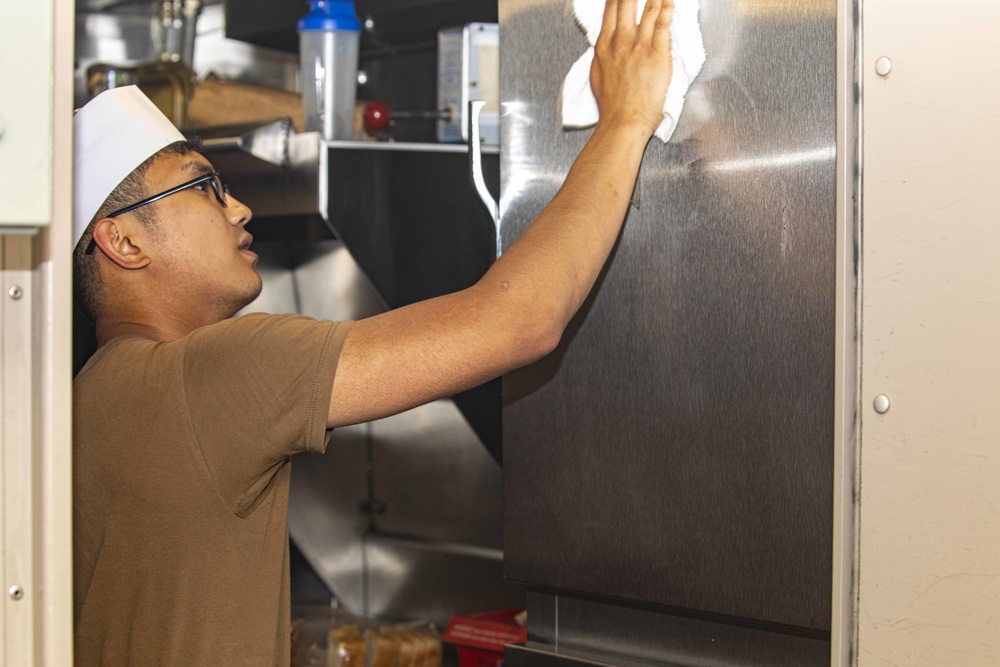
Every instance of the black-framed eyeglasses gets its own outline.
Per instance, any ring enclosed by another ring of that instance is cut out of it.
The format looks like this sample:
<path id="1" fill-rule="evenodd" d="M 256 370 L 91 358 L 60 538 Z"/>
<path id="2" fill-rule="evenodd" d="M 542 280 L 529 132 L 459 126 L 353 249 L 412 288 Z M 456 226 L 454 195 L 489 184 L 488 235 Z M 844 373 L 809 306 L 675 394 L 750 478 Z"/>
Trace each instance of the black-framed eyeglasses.
<path id="1" fill-rule="evenodd" d="M 113 218 L 132 211 L 189 188 L 208 182 L 221 206 L 225 208 L 228 204 L 229 187 L 223 183 L 219 174 L 213 171 L 203 174 L 187 182 L 183 183 L 168 190 L 152 196 L 118 210 L 106 216 L 108 218 Z M 92 254 L 97 246 L 93 236 L 84 254 Z"/>

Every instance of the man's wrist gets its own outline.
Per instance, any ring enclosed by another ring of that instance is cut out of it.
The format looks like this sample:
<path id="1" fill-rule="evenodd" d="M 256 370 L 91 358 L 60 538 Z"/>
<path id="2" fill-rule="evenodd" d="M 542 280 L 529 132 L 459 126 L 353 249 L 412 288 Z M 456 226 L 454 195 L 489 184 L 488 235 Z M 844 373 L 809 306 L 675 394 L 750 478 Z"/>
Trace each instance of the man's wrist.
<path id="1" fill-rule="evenodd" d="M 600 142 L 608 141 L 627 146 L 644 147 L 651 137 L 656 128 L 649 126 L 648 122 L 638 119 L 627 121 L 616 118 L 609 119 L 601 118 L 595 126 L 591 139 Z"/>

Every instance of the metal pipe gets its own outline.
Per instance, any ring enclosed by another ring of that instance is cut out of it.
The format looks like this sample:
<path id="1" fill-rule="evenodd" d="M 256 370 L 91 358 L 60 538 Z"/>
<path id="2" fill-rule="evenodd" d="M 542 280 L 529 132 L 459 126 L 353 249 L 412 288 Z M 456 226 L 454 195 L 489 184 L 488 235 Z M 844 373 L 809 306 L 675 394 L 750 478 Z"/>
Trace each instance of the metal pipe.
<path id="1" fill-rule="evenodd" d="M 496 257 L 500 257 L 502 253 L 501 221 L 499 215 L 497 202 L 489 191 L 486 185 L 482 165 L 482 152 L 479 123 L 480 113 L 486 102 L 480 100 L 471 100 L 469 104 L 469 118 L 468 127 L 470 167 L 470 179 L 483 205 L 489 213 L 493 222 L 495 231 Z"/>
<path id="2" fill-rule="evenodd" d="M 194 65 L 193 60 L 195 44 L 197 32 L 197 22 L 202 8 L 202 4 L 201 0 L 185 0 L 183 7 L 183 33 L 181 59 L 189 67 L 193 69 Z"/>

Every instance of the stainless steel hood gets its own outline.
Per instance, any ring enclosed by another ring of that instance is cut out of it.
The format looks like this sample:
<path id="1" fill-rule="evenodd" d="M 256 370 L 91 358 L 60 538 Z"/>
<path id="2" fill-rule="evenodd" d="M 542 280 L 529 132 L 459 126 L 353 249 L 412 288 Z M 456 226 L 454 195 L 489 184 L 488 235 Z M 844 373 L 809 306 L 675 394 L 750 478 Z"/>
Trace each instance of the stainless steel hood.
<path id="1" fill-rule="evenodd" d="M 318 133 L 296 133 L 287 118 L 260 127 L 202 129 L 203 150 L 229 184 L 233 192 L 255 212 L 248 228 L 258 241 L 296 241 L 341 240 L 388 309 L 467 288 L 483 275 L 496 257 L 495 225 L 470 181 L 468 147 L 453 145 L 351 141 L 323 142 Z M 495 460 L 502 460 L 499 379 L 455 396 L 453 400 Z M 485 181 L 495 194 L 499 189 L 499 157 L 497 149 L 484 149 L 482 159 Z"/>

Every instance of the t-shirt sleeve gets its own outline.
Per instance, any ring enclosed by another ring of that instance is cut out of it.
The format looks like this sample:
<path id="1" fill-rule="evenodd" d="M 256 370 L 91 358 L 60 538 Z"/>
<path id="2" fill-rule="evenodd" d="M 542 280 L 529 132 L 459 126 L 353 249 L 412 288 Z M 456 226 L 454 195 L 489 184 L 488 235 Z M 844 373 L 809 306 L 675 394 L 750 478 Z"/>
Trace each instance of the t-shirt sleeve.
<path id="1" fill-rule="evenodd" d="M 326 423 L 339 354 L 351 324 L 315 320 L 303 316 L 249 314 L 196 330 L 188 338 L 183 364 L 185 395 L 194 434 L 207 468 L 224 501 L 240 516 L 252 512 L 289 456 L 303 451 L 324 452 L 327 440 Z"/>

